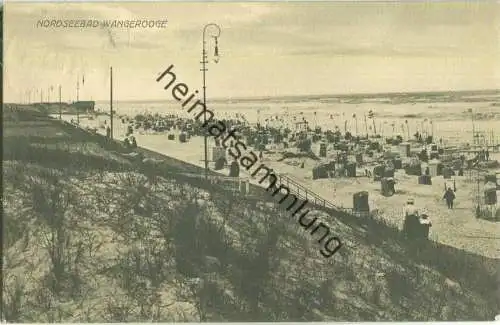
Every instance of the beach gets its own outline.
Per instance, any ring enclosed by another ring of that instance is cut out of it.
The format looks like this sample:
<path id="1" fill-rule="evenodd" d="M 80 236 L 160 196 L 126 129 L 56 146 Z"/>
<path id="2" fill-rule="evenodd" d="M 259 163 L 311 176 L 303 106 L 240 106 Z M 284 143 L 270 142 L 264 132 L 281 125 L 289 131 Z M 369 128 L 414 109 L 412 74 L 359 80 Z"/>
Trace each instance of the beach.
<path id="1" fill-rule="evenodd" d="M 300 98 L 287 100 L 283 99 L 238 101 L 238 100 L 213 101 L 207 100 L 207 107 L 215 113 L 218 118 L 233 117 L 238 114 L 251 123 L 271 124 L 294 128 L 296 122 L 300 122 L 303 118 L 309 122 L 311 128 L 320 127 L 333 130 L 336 126 L 344 133 L 345 126 L 354 135 L 373 135 L 375 125 L 377 133 L 382 135 L 399 134 L 407 138 L 409 129 L 410 138 L 416 131 L 431 134 L 450 144 L 471 142 L 472 136 L 472 124 L 478 130 L 482 130 L 489 136 L 492 131 L 500 129 L 500 106 L 495 106 L 500 97 L 487 98 L 483 101 L 473 102 L 437 102 L 392 104 L 380 99 L 365 100 L 358 104 L 342 103 L 340 99 L 327 97 L 316 99 Z M 179 102 L 157 101 L 148 102 L 121 102 L 114 105 L 114 109 L 118 115 L 133 116 L 147 112 L 151 114 L 174 114 L 180 117 L 193 117 L 188 113 L 182 110 Z M 96 102 L 96 109 L 101 112 L 109 113 L 109 102 Z M 374 113 L 374 119 L 364 118 L 371 109 Z M 473 109 L 475 115 L 473 122 L 469 109 Z M 500 143 L 500 134 L 496 133 L 496 140 Z"/>
<path id="2" fill-rule="evenodd" d="M 396 182 L 396 194 L 390 197 L 382 196 L 380 183 L 363 175 L 363 167 L 358 167 L 356 178 L 333 178 L 313 180 L 311 171 L 319 162 L 309 159 L 288 159 L 278 161 L 282 156 L 282 148 L 271 145 L 261 162 L 273 169 L 277 174 L 286 175 L 337 206 L 353 208 L 353 194 L 360 191 L 368 191 L 370 210 L 377 211 L 378 216 L 389 223 L 402 228 L 404 206 L 408 198 L 414 198 L 416 206 L 428 215 L 432 221 L 430 239 L 485 256 L 500 258 L 500 223 L 476 218 L 474 214 L 477 194 L 477 183 L 469 176 L 453 176 L 449 179 L 445 179 L 441 176 L 432 177 L 432 185 L 418 185 L 417 176 L 406 175 L 404 170 L 397 170 L 394 177 Z M 252 102 L 215 104 L 213 110 L 218 118 L 231 118 L 242 116 L 249 122 L 288 127 L 298 120 L 308 120 L 312 127 L 319 126 L 330 129 L 340 128 L 340 124 L 347 125 L 347 130 L 355 134 L 355 120 L 351 115 L 364 116 L 367 107 L 376 107 L 375 123 L 384 126 L 377 130 L 378 134 L 392 134 L 391 122 L 397 124 L 409 119 L 410 131 L 413 124 L 416 130 L 431 133 L 442 138 L 445 145 L 457 145 L 465 143 L 472 137 L 472 124 L 471 117 L 466 108 L 474 106 L 478 116 L 494 117 L 488 120 L 475 117 L 474 126 L 476 130 L 489 130 L 500 129 L 500 108 L 488 101 L 476 103 L 422 103 L 398 105 L 383 103 L 348 104 L 336 103 L 334 109 L 326 109 L 333 104 L 315 101 L 281 102 L 268 104 L 258 112 L 253 107 L 257 104 Z M 193 136 L 185 143 L 178 142 L 178 130 L 160 133 L 149 131 L 135 130 L 134 135 L 139 146 L 200 166 L 204 166 L 204 145 L 202 137 Z M 128 123 L 123 124 L 120 116 L 132 116 L 139 113 L 152 113 L 173 114 L 182 117 L 189 117 L 171 104 L 168 108 L 136 103 L 132 104 L 115 105 L 114 134 L 115 139 L 124 139 Z M 93 116 L 83 115 L 79 117 L 81 127 L 97 128 L 98 133 L 105 134 L 104 124 L 109 122 L 109 116 L 103 115 Z M 443 198 L 445 187 L 456 187 L 455 209 L 449 211 Z M 253 178 L 245 171 L 240 176 L 248 178 L 256 185 L 259 178 Z M 208 137 L 209 157 L 215 140 Z M 176 133 L 175 140 L 167 140 L 168 133 Z M 63 115 L 63 119 L 69 121 L 76 118 L 71 115 Z M 364 122 L 358 121 L 358 132 L 365 127 Z M 500 159 L 500 155 L 492 151 L 491 159 Z M 228 176 L 229 171 L 227 167 L 219 171 Z M 315 103 L 318 107 L 313 109 L 304 109 Z M 100 105 L 98 111 L 106 111 L 105 105 Z M 314 143 L 311 151 L 316 152 L 318 144 Z M 404 138 L 404 133 L 395 131 L 394 134 L 401 134 Z M 351 118 L 342 120 L 348 114 Z M 304 162 L 304 169 L 298 166 Z M 366 165 L 370 170 L 374 165 Z M 491 173 L 500 172 L 497 168 Z M 231 110 L 229 106 L 238 107 Z"/>

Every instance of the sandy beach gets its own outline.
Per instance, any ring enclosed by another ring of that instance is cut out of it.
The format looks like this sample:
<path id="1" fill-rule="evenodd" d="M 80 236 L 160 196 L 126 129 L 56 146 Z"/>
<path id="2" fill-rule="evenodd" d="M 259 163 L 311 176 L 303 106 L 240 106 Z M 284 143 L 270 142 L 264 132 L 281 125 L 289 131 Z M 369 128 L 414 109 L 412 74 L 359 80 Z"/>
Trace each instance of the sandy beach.
<path id="1" fill-rule="evenodd" d="M 343 133 L 345 129 L 355 135 L 373 135 L 374 127 L 379 135 L 401 134 L 412 137 L 415 132 L 434 134 L 435 138 L 442 138 L 445 145 L 468 142 L 472 139 L 472 121 L 478 131 L 483 130 L 486 136 L 491 136 L 491 132 L 500 129 L 500 107 L 495 104 L 496 97 L 492 97 L 491 101 L 475 102 L 402 103 L 397 105 L 386 103 L 384 99 L 377 99 L 365 100 L 358 104 L 344 103 L 337 99 L 305 99 L 238 101 L 209 101 L 209 108 L 215 112 L 218 118 L 233 117 L 237 114 L 242 117 L 250 123 L 257 123 L 282 126 L 294 129 L 296 123 L 304 119 L 309 121 L 311 128 L 319 127 L 332 130 L 337 128 Z M 113 108 L 120 115 L 133 116 L 146 113 L 163 115 L 174 114 L 182 118 L 193 118 L 190 114 L 182 111 L 179 104 L 175 102 L 160 102 L 152 101 L 141 103 L 123 102 Z M 105 113 L 109 113 L 109 102 L 96 102 L 96 110 Z M 365 116 L 372 109 L 376 115 L 374 120 L 367 118 L 365 123 Z M 473 122 L 470 110 L 473 109 L 475 117 Z M 498 131 L 495 139 L 500 142 Z"/>

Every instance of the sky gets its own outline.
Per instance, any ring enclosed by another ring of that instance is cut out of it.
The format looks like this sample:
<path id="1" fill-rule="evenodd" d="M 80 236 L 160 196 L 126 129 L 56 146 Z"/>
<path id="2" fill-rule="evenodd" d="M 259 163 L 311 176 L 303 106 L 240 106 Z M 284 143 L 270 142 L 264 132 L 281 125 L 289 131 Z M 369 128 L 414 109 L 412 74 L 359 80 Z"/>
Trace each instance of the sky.
<path id="1" fill-rule="evenodd" d="M 155 82 L 156 77 L 173 63 L 177 82 L 185 82 L 190 92 L 202 89 L 201 56 L 203 27 L 208 23 L 217 23 L 221 29 L 218 45 L 220 57 L 217 64 L 213 59 L 215 29 L 207 29 L 208 70 L 206 74 L 207 98 L 226 98 L 300 95 L 488 89 L 500 89 L 500 2 L 384 2 L 287 2 L 229 3 L 225 2 L 187 3 L 166 2 L 162 3 L 6 3 L 4 14 L 4 100 L 8 102 L 27 98 L 28 93 L 39 101 L 41 88 L 44 100 L 56 100 L 58 84 L 62 86 L 62 101 L 76 100 L 76 81 L 85 78 L 84 86 L 80 83 L 79 100 L 107 100 L 109 96 L 109 66 L 113 67 L 114 100 L 171 99 L 172 93 L 163 89 L 164 83 Z M 166 28 L 48 28 L 36 27 L 40 19 L 124 20 L 129 19 L 167 20 Z"/>

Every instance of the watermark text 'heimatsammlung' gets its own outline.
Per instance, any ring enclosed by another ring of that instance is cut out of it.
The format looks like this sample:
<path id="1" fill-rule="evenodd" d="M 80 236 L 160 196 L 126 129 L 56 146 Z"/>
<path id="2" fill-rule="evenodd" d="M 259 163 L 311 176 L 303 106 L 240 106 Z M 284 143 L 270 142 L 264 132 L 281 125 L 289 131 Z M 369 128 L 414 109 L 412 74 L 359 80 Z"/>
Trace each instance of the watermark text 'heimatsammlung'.
<path id="1" fill-rule="evenodd" d="M 41 19 L 36 22 L 36 27 L 41 28 L 125 28 L 134 29 L 158 28 L 156 29 L 166 28 L 167 24 L 167 19 L 148 19 L 126 20 L 106 20 L 84 19 L 74 19 L 70 20 L 60 19 Z"/>
<path id="2" fill-rule="evenodd" d="M 223 121 L 217 120 L 213 112 L 207 108 L 203 101 L 196 99 L 199 90 L 195 90 L 188 97 L 189 89 L 185 83 L 180 82 L 174 85 L 178 76 L 172 71 L 174 66 L 170 64 L 169 68 L 160 74 L 156 81 L 159 82 L 168 76 L 168 84 L 164 87 L 165 91 L 171 87 L 172 97 L 182 103 L 182 108 L 190 106 L 186 112 L 190 113 L 197 108 L 202 110 L 194 117 L 198 122 L 201 116 L 205 116 L 202 126 L 215 138 L 221 138 L 224 134 L 226 136 L 222 143 L 223 148 L 229 149 L 228 153 L 244 167 L 249 172 L 254 169 L 250 176 L 255 177 L 259 172 L 264 171 L 265 175 L 257 182 L 261 184 L 266 180 L 270 183 L 266 189 L 274 198 L 279 192 L 282 197 L 278 202 L 279 204 L 288 203 L 287 212 L 295 208 L 291 215 L 294 217 L 309 203 L 307 199 L 300 204 L 298 199 L 285 184 L 280 184 L 278 176 L 269 168 L 262 163 L 255 169 L 253 168 L 259 160 L 257 156 L 252 150 L 248 150 L 247 146 L 241 141 L 237 135 L 238 129 L 229 130 Z M 321 221 L 317 223 L 318 217 L 307 220 L 306 217 L 310 210 L 307 210 L 299 214 L 298 220 L 300 225 L 306 230 L 312 229 L 310 233 L 312 235 L 323 232 L 322 236 L 318 239 L 318 243 L 323 244 L 320 253 L 326 258 L 330 257 L 334 254 L 342 247 L 342 243 L 338 237 L 331 233 L 329 226 Z M 226 146 L 227 141 L 231 138 L 237 142 L 234 145 Z M 207 120 L 206 115 L 211 115 Z"/>

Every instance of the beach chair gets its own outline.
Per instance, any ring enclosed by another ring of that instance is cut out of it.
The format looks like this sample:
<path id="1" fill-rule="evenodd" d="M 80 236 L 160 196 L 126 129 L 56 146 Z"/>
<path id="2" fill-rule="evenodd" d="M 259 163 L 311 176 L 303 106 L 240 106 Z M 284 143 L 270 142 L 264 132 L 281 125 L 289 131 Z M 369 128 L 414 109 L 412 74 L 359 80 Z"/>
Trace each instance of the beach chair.
<path id="1" fill-rule="evenodd" d="M 368 192 L 366 191 L 359 191 L 361 192 L 354 193 L 353 196 L 353 211 L 356 212 L 368 212 L 370 211 L 368 197 Z"/>
<path id="2" fill-rule="evenodd" d="M 395 182 L 394 178 L 390 177 L 385 177 L 381 179 L 381 189 L 382 195 L 387 196 L 393 196 L 395 193 Z"/>

